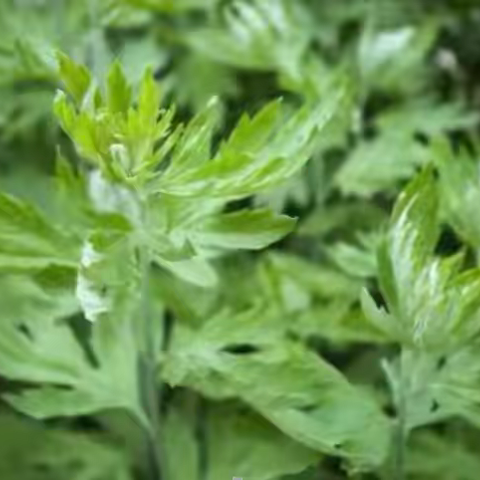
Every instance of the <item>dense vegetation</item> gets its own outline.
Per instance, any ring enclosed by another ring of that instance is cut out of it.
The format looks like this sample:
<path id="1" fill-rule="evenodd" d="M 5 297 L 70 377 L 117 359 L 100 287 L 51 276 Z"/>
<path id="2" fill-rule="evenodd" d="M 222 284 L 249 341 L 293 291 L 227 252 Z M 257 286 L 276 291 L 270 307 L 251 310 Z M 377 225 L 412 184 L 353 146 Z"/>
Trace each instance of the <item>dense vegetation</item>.
<path id="1" fill-rule="evenodd" d="M 477 480 L 480 469 L 480 173 L 478 133 L 480 95 L 480 3 L 463 0 L 3 0 L 0 5 L 0 478 L 4 480 L 258 480 Z"/>

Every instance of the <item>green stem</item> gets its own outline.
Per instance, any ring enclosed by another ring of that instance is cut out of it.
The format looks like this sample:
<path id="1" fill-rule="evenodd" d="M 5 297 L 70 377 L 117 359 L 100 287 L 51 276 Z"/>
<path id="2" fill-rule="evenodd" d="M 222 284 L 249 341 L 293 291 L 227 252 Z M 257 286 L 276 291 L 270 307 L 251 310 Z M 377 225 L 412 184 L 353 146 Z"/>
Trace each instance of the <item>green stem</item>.
<path id="1" fill-rule="evenodd" d="M 198 472 L 199 470 L 198 480 L 206 480 L 208 475 L 208 461 L 209 455 L 207 434 L 208 410 L 208 405 L 205 399 L 198 394 L 196 401 L 196 436 L 198 448 Z"/>
<path id="2" fill-rule="evenodd" d="M 407 401 L 405 387 L 406 389 L 404 374 L 404 356 L 405 352 L 402 350 L 399 361 L 398 382 L 396 396 L 396 403 L 397 415 L 394 436 L 393 476 L 391 477 L 395 480 L 406 480 L 406 475 L 405 469 L 406 457 L 407 427 L 406 425 Z"/>
<path id="3" fill-rule="evenodd" d="M 150 294 L 150 284 L 151 262 L 149 248 L 142 242 L 140 247 L 139 258 L 141 270 L 141 304 L 143 344 L 143 356 L 141 366 L 142 393 L 145 411 L 150 424 L 147 441 L 147 450 L 150 475 L 152 480 L 166 480 L 162 469 L 163 465 L 160 444 L 161 437 L 160 404 L 160 389 L 157 380 L 157 341 L 155 319 L 152 314 Z M 146 205 L 140 202 L 145 224 L 148 222 Z"/>
<path id="4" fill-rule="evenodd" d="M 158 444 L 160 440 L 160 426 L 159 403 L 156 375 L 156 349 L 154 328 L 152 325 L 152 317 L 150 305 L 149 281 L 150 273 L 150 261 L 148 252 L 141 252 L 142 278 L 142 286 L 141 290 L 142 300 L 142 308 L 144 340 L 143 338 L 145 351 L 142 365 L 143 395 L 144 407 L 151 426 L 148 437 L 148 453 L 149 469 L 151 474 L 152 480 L 160 480 L 163 478 L 161 469 L 162 465 L 160 451 Z"/>

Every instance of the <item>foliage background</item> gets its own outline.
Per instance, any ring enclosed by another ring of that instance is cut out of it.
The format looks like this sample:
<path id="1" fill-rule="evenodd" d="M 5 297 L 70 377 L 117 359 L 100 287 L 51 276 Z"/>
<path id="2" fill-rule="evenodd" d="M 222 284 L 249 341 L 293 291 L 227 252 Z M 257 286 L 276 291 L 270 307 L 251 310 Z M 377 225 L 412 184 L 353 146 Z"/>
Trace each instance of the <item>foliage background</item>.
<path id="1" fill-rule="evenodd" d="M 52 114 L 52 103 L 59 84 L 55 54 L 58 48 L 89 67 L 94 77 L 101 83 L 114 59 L 118 59 L 135 90 L 149 64 L 162 91 L 164 105 L 177 104 L 174 122 L 188 121 L 214 97 L 218 97 L 214 143 L 231 131 L 243 112 L 255 113 L 270 100 L 281 97 L 287 113 L 304 104 L 318 104 L 331 98 L 340 84 L 348 86 L 348 99 L 340 106 L 336 121 L 321 134 L 309 164 L 280 186 L 228 206 L 264 206 L 299 219 L 294 232 L 267 249 L 256 252 L 231 253 L 214 260 L 221 277 L 217 287 L 194 286 L 177 278 L 159 275 L 153 295 L 163 313 L 159 323 L 175 320 L 195 326 L 224 312 L 249 326 L 248 312 L 274 319 L 258 327 L 248 326 L 246 340 L 239 343 L 232 331 L 206 332 L 202 342 L 236 347 L 235 356 L 273 346 L 280 331 L 296 338 L 343 373 L 361 393 L 374 398 L 386 419 L 396 417 L 380 362 L 395 357 L 398 347 L 367 321 L 360 305 L 360 292 L 366 286 L 380 305 L 384 301 L 378 287 L 377 249 L 385 233 L 393 205 L 403 187 L 425 165 L 434 160 L 440 173 L 440 236 L 435 252 L 443 256 L 465 249 L 469 266 L 476 266 L 480 241 L 478 202 L 478 169 L 473 159 L 477 155 L 480 57 L 480 6 L 476 0 L 372 0 L 368 1 L 286 0 L 223 1 L 215 0 L 5 0 L 0 5 L 0 189 L 35 204 L 50 218 L 55 216 L 55 165 L 59 150 L 73 166 L 79 164 L 78 155 Z M 176 398 L 165 417 L 165 449 L 172 465 L 169 480 L 220 480 L 242 475 L 245 480 L 302 480 L 347 478 L 351 452 L 347 445 L 346 463 L 331 452 L 321 455 L 294 436 L 283 435 L 258 411 L 254 390 L 237 400 L 213 402 L 208 387 L 199 386 L 199 393 L 165 391 L 166 398 Z M 0 475 L 2 479 L 112 479 L 149 478 L 138 461 L 139 432 L 120 411 L 107 411 L 94 415 L 34 421 L 15 413 L 5 402 L 0 419 Z M 480 439 L 471 407 L 459 408 L 453 418 L 417 430 L 408 441 L 408 479 L 476 479 L 480 461 L 475 448 Z M 32 285 L 12 284 L 10 270 L 0 276 L 0 322 L 15 315 L 51 315 L 43 293 Z M 335 399 L 327 420 L 354 430 L 362 439 L 351 448 L 374 453 L 386 442 L 376 425 L 356 424 L 354 408 Z M 261 370 L 254 382 L 260 390 L 288 392 L 297 388 L 295 378 Z M 472 164 L 468 175 L 461 172 L 440 161 L 453 153 L 436 149 L 439 136 L 464 151 L 465 161 Z M 22 387 L 1 366 L 1 391 L 8 397 Z M 173 355 L 166 363 L 175 377 L 185 360 Z M 364 473 L 351 473 L 359 478 L 391 478 L 380 469 Z M 479 397 L 475 376 L 468 400 Z M 311 372 L 300 368 L 295 374 L 303 378 Z M 39 303 L 27 303 L 37 293 Z"/>

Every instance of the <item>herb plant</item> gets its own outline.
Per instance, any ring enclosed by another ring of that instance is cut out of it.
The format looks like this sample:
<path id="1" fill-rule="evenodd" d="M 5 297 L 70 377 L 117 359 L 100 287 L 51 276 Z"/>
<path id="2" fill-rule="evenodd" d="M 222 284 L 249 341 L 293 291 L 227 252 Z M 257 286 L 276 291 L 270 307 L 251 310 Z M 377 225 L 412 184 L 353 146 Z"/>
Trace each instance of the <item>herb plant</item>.
<path id="1" fill-rule="evenodd" d="M 480 24 L 476 2 L 387 1 L 189 0 L 5 0 L 0 6 L 0 388 L 0 479 L 38 480 L 222 480 L 237 477 L 246 480 L 477 480 L 480 463 L 476 448 L 480 439 L 478 344 L 480 317 L 478 127 L 478 52 L 472 50 Z"/>

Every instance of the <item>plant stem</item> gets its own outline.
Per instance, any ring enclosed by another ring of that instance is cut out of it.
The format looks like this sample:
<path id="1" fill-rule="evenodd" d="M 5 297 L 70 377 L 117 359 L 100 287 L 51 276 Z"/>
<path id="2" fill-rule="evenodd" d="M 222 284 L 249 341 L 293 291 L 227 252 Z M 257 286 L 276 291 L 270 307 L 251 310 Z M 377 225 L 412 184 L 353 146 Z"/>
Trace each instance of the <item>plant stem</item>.
<path id="1" fill-rule="evenodd" d="M 148 457 L 149 468 L 152 480 L 165 480 L 162 470 L 162 461 L 160 451 L 160 416 L 159 391 L 157 383 L 156 372 L 157 350 L 154 320 L 152 316 L 150 301 L 150 271 L 151 265 L 150 256 L 147 248 L 143 246 L 140 252 L 141 276 L 141 304 L 144 351 L 144 356 L 142 364 L 142 374 L 144 408 L 150 422 L 150 428 L 147 441 Z"/>
<path id="2" fill-rule="evenodd" d="M 208 461 L 209 455 L 207 434 L 208 410 L 208 405 L 205 399 L 198 394 L 196 405 L 196 430 L 195 434 L 198 446 L 198 469 L 199 473 L 198 478 L 200 480 L 206 480 L 208 473 Z"/>
<path id="3" fill-rule="evenodd" d="M 396 404 L 397 414 L 394 437 L 393 478 L 395 480 L 405 480 L 406 476 L 405 468 L 406 456 L 406 448 L 407 434 L 406 425 L 407 403 L 405 388 L 404 367 L 404 351 L 402 350 L 399 361 L 398 380 L 396 396 Z"/>

